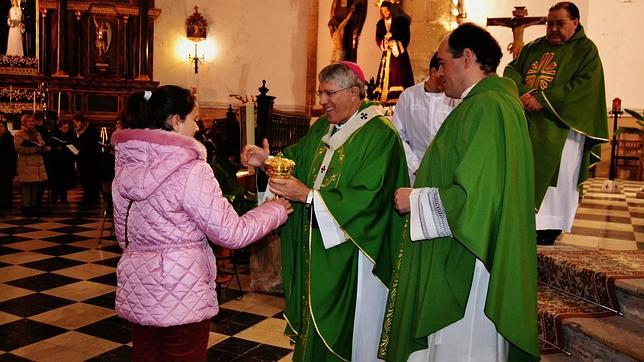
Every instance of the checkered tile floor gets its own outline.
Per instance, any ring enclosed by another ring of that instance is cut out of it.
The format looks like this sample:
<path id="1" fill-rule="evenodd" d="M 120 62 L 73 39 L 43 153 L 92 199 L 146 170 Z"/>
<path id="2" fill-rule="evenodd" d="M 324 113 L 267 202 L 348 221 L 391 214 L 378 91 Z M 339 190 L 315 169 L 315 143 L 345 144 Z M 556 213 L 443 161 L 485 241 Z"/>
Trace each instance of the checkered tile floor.
<path id="1" fill-rule="evenodd" d="M 576 214 L 571 233 L 562 235 L 555 245 L 570 245 L 586 249 L 631 250 L 644 249 L 644 199 L 638 199 L 636 195 L 638 191 L 643 190 L 644 182 L 616 180 L 620 193 L 609 193 L 604 189 L 607 183 L 606 179 L 595 178 L 584 184 L 584 196 Z"/>
<path id="2" fill-rule="evenodd" d="M 115 268 L 121 252 L 108 230 L 105 239 L 98 243 L 99 231 L 102 223 L 101 210 L 81 210 L 78 205 L 80 194 L 76 192 L 70 195 L 70 204 L 43 205 L 49 215 L 38 218 L 26 218 L 14 212 L 0 217 L 0 361 L 79 361 L 84 360 L 107 361 L 124 361 L 130 359 L 131 344 L 128 322 L 117 317 L 114 312 Z M 264 361 L 291 360 L 291 347 L 283 332 L 286 322 L 280 317 L 283 307 L 283 298 L 249 292 L 240 300 L 234 299 L 235 293 L 225 289 L 220 292 L 221 312 L 212 321 L 209 342 L 208 361 Z M 612 194 L 604 192 L 605 179 L 593 179 L 585 185 L 586 192 L 577 214 L 572 233 L 561 236 L 555 245 L 570 245 L 582 248 L 623 249 L 627 250 L 644 249 L 644 200 L 634 197 L 644 184 L 639 182 L 619 181 L 620 193 Z M 248 285 L 248 275 L 242 274 L 242 285 Z"/>
<path id="3" fill-rule="evenodd" d="M 78 204 L 80 193 L 71 193 L 69 204 L 43 205 L 48 215 L 37 218 L 26 218 L 17 213 L 0 216 L 0 361 L 130 361 L 131 341 L 128 322 L 115 316 L 114 305 L 116 280 L 115 269 L 121 252 L 108 228 L 100 244 L 98 238 L 102 221 L 101 210 L 80 210 Z M 247 292 L 238 301 L 236 291 L 225 289 L 220 292 L 221 311 L 211 322 L 208 355 L 208 361 L 267 361 L 290 360 L 292 349 L 283 333 L 285 322 L 280 316 L 284 306 L 282 297 Z M 248 285 L 248 276 L 242 272 L 242 286 Z M 236 282 L 232 282 L 231 288 L 237 287 Z"/>

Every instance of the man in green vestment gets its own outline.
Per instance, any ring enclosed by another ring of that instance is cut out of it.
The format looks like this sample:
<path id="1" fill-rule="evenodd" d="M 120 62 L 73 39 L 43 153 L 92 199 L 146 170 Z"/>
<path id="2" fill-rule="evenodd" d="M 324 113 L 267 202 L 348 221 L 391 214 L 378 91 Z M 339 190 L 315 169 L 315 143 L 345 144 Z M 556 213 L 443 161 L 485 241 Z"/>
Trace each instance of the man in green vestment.
<path id="1" fill-rule="evenodd" d="M 559 2 L 549 9 L 546 36 L 535 40 L 524 47 L 518 57 L 506 67 L 504 75 L 515 82 L 519 90 L 521 101 L 527 115 L 535 162 L 535 204 L 539 210 L 536 219 L 538 244 L 552 244 L 561 231 L 570 232 L 579 200 L 578 186 L 588 178 L 589 166 L 599 160 L 600 143 L 608 140 L 607 118 L 604 79 L 601 61 L 595 44 L 585 36 L 578 9 L 572 2 Z"/>
<path id="2" fill-rule="evenodd" d="M 376 357 L 393 261 L 397 251 L 404 218 L 394 211 L 393 198 L 395 190 L 409 184 L 403 147 L 396 130 L 380 111 L 378 104 L 365 101 L 365 82 L 363 73 L 355 63 L 342 62 L 327 66 L 320 72 L 318 96 L 326 114 L 314 123 L 304 138 L 284 151 L 284 156 L 296 161 L 294 176 L 286 179 L 270 178 L 269 185 L 271 191 L 294 202 L 294 212 L 281 232 L 282 272 L 286 306 L 284 313 L 287 324 L 286 332 L 295 343 L 294 361 L 374 361 Z M 269 146 L 266 141 L 263 149 L 253 146 L 244 148 L 242 163 L 261 167 L 269 155 Z"/>
<path id="3" fill-rule="evenodd" d="M 392 280 L 383 328 L 379 357 L 391 361 L 523 361 L 538 360 L 536 293 L 536 248 L 534 226 L 534 166 L 527 126 L 516 87 L 510 80 L 495 75 L 502 53 L 497 41 L 483 28 L 468 23 L 458 26 L 439 46 L 440 75 L 445 76 L 445 95 L 463 100 L 447 117 L 421 161 L 413 189 L 401 188 L 395 194 L 396 209 L 402 213 L 410 213 Z"/>

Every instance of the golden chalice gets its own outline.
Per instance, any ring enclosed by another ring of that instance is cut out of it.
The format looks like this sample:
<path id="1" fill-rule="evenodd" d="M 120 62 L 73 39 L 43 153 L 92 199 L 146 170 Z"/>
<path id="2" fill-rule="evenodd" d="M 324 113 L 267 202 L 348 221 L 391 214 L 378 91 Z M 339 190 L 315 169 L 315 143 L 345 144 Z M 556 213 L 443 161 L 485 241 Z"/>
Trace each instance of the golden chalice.
<path id="1" fill-rule="evenodd" d="M 270 157 L 266 160 L 264 164 L 266 173 L 272 178 L 288 178 L 294 173 L 295 163 L 294 161 L 284 157 L 282 157 L 280 153 L 279 155 L 274 157 Z M 280 195 L 275 195 L 274 199 L 280 198 Z"/>
<path id="2" fill-rule="evenodd" d="M 264 162 L 266 172 L 270 177 L 281 178 L 288 178 L 294 173 L 295 163 L 294 161 L 279 155 L 274 157 L 270 157 Z"/>

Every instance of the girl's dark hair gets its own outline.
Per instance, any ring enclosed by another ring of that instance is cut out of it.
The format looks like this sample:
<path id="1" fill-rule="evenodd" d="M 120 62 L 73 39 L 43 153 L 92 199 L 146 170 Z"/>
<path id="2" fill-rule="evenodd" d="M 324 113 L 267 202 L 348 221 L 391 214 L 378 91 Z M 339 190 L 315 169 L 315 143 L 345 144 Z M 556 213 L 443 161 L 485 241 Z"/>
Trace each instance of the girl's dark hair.
<path id="1" fill-rule="evenodd" d="M 120 118 L 122 123 L 122 128 L 139 129 L 161 129 L 171 131 L 172 129 L 167 122 L 168 118 L 176 114 L 182 119 L 185 119 L 187 115 L 191 113 L 195 106 L 195 99 L 189 90 L 184 88 L 172 85 L 167 85 L 155 89 L 146 100 L 146 92 L 140 91 L 133 93 L 128 97 L 124 111 Z"/>

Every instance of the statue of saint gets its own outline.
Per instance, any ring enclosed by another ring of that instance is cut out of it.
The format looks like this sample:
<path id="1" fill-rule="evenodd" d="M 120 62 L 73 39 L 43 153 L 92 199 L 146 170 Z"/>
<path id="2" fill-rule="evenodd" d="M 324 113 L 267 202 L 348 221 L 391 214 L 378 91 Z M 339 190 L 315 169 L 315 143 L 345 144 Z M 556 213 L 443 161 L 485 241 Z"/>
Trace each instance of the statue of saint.
<path id="1" fill-rule="evenodd" d="M 383 1 L 380 4 L 381 19 L 376 23 L 376 43 L 382 51 L 382 55 L 376 81 L 376 88 L 373 90 L 377 100 L 386 105 L 392 105 L 396 104 L 398 97 L 402 92 L 406 88 L 414 85 L 413 73 L 409 55 L 407 50 L 410 40 L 410 17 L 404 13 L 397 2 Z"/>
<path id="2" fill-rule="evenodd" d="M 12 7 L 10 8 L 7 21 L 9 28 L 7 47 L 6 56 L 24 56 L 23 47 L 23 37 L 22 35 L 25 31 L 25 27 L 22 21 L 23 17 L 22 10 L 20 6 L 20 0 L 11 0 Z"/>
<path id="3" fill-rule="evenodd" d="M 97 63 L 107 63 L 107 54 L 111 41 L 111 28 L 110 24 L 104 21 L 97 20 L 94 14 L 93 19 L 95 27 L 96 38 L 95 41 L 95 45 L 97 52 Z"/>

